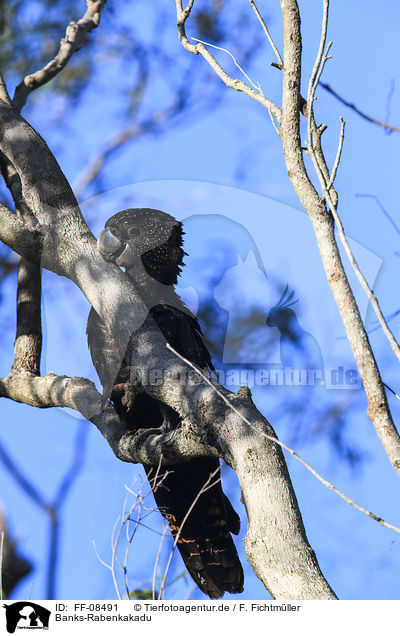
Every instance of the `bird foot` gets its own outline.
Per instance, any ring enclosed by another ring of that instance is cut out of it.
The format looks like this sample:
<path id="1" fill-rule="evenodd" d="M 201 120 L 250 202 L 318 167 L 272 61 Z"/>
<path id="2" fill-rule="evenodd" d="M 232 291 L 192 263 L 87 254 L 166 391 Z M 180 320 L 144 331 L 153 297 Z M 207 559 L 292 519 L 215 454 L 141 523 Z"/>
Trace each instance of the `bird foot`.
<path id="1" fill-rule="evenodd" d="M 139 447 L 143 445 L 149 437 L 154 436 L 159 436 L 163 434 L 162 427 L 157 428 L 152 428 L 146 429 L 142 428 L 136 430 L 133 436 L 134 442 L 136 447 Z"/>
<path id="2" fill-rule="evenodd" d="M 167 433 L 171 431 L 175 428 L 171 422 L 170 420 L 164 420 L 160 427 L 156 430 L 158 430 L 162 433 Z"/>
<path id="3" fill-rule="evenodd" d="M 118 400 L 125 407 L 127 411 L 131 410 L 134 404 L 135 399 L 139 391 L 136 387 L 128 382 L 115 385 L 112 391 L 111 398 L 114 401 Z"/>

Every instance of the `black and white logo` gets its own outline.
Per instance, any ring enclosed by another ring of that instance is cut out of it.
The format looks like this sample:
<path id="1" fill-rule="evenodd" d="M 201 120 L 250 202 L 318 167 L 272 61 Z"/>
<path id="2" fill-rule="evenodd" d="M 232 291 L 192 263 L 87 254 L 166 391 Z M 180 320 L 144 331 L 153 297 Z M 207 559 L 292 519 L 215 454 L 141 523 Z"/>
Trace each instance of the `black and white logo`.
<path id="1" fill-rule="evenodd" d="M 8 633 L 14 633 L 16 629 L 48 629 L 49 619 L 51 612 L 47 609 L 35 603 L 28 601 L 23 601 L 10 604 L 3 605 L 6 612 L 6 626 Z"/>

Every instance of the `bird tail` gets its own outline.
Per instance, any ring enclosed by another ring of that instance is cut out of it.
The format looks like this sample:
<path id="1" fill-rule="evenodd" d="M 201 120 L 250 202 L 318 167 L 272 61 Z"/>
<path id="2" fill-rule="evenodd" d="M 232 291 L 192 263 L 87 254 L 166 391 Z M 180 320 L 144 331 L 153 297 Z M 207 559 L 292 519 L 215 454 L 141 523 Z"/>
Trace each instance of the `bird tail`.
<path id="1" fill-rule="evenodd" d="M 153 492 L 157 505 L 169 524 L 171 531 L 189 574 L 201 590 L 211 598 L 220 598 L 225 592 L 238 593 L 243 592 L 243 570 L 231 534 L 238 534 L 240 529 L 240 520 L 228 499 L 223 493 L 219 477 L 219 461 L 215 459 L 195 459 L 184 463 L 168 467 L 167 471 L 159 477 L 159 486 L 155 485 Z"/>

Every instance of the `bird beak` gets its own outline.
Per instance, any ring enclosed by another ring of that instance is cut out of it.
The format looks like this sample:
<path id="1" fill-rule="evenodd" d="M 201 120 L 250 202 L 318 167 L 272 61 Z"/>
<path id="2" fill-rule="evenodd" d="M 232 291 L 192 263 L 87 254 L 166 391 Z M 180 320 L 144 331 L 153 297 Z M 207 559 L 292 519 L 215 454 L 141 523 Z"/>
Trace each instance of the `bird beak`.
<path id="1" fill-rule="evenodd" d="M 123 243 L 111 233 L 110 229 L 107 227 L 101 231 L 97 240 L 97 246 L 101 254 L 106 257 L 114 256 L 118 256 L 125 247 Z"/>

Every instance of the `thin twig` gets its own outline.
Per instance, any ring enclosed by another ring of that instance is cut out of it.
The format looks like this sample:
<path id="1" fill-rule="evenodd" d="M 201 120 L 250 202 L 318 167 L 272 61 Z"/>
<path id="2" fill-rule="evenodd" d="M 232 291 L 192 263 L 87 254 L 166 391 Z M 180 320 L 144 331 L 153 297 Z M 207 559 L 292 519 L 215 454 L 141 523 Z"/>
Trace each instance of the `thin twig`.
<path id="1" fill-rule="evenodd" d="M 313 149 L 315 159 L 317 162 L 320 170 L 324 176 L 326 182 L 330 180 L 329 171 L 322 151 L 321 142 L 321 137 L 327 126 L 317 127 L 314 116 L 314 104 L 315 94 L 319 79 L 328 58 L 328 53 L 332 43 L 329 43 L 325 52 L 325 46 L 327 33 L 329 12 L 329 0 L 324 0 L 321 33 L 319 46 L 315 62 L 310 77 L 308 86 L 306 116 L 308 125 L 308 147 Z M 336 192 L 332 195 L 336 198 Z"/>
<path id="2" fill-rule="evenodd" d="M 254 1 L 255 0 L 249 0 L 252 7 L 258 19 L 261 24 L 263 29 L 276 56 L 280 65 L 283 66 L 283 61 L 281 56 L 276 46 L 262 17 Z"/>
<path id="3" fill-rule="evenodd" d="M 369 300 L 372 306 L 384 332 L 396 357 L 400 360 L 400 347 L 388 325 L 383 314 L 376 296 L 362 273 L 349 245 L 342 222 L 337 211 L 337 207 L 333 201 L 327 186 L 322 172 L 315 155 L 314 149 L 310 148 L 310 154 L 312 159 L 323 190 L 323 193 L 336 224 L 341 242 L 345 250 L 347 256 L 355 272 L 357 277 Z"/>
<path id="4" fill-rule="evenodd" d="M 386 322 L 376 297 L 362 273 L 348 243 L 341 220 L 337 212 L 337 203 L 333 199 L 330 193 L 333 181 L 331 176 L 328 180 L 326 177 L 315 152 L 312 136 L 315 129 L 315 122 L 313 112 L 313 103 L 315 91 L 322 71 L 325 63 L 328 58 L 327 54 L 331 43 L 328 44 L 327 50 L 323 53 L 326 39 L 329 5 L 329 0 L 324 0 L 324 8 L 320 44 L 317 56 L 310 78 L 308 92 L 308 138 L 309 152 L 318 176 L 324 195 L 337 226 L 340 239 L 351 264 L 360 282 L 370 301 L 384 332 L 388 339 L 392 349 L 398 359 L 400 360 L 400 347 Z"/>
<path id="5" fill-rule="evenodd" d="M 335 180 L 338 168 L 340 162 L 343 145 L 344 140 L 344 136 L 345 122 L 342 118 L 340 118 L 341 124 L 341 131 L 340 131 L 338 147 L 336 156 L 329 181 L 326 187 L 329 192 Z"/>
<path id="6" fill-rule="evenodd" d="M 372 194 L 356 193 L 355 197 L 360 198 L 370 198 L 374 199 L 384 215 L 391 224 L 395 230 L 397 234 L 400 234 L 400 229 L 399 227 L 389 213 L 382 204 L 378 197 L 377 196 Z"/>
<path id="7" fill-rule="evenodd" d="M 106 0 L 87 0 L 87 9 L 82 17 L 76 22 L 70 22 L 66 29 L 65 37 L 61 39 L 59 49 L 54 58 L 41 69 L 25 77 L 23 81 L 16 87 L 15 93 L 12 102 L 15 108 L 20 112 L 25 104 L 30 93 L 34 90 L 42 86 L 62 71 L 69 61 L 73 54 L 79 50 L 83 43 L 85 35 L 97 27 L 100 20 L 100 14 Z"/>
<path id="8" fill-rule="evenodd" d="M 156 581 L 158 568 L 158 564 L 160 559 L 162 548 L 165 538 L 167 532 L 169 528 L 168 524 L 169 523 L 165 522 L 161 539 L 159 543 L 159 546 L 154 566 L 153 570 L 152 589 L 152 599 L 156 601 Z"/>
<path id="9" fill-rule="evenodd" d="M 254 99 L 271 111 L 280 124 L 281 116 L 281 109 L 275 104 L 261 93 L 237 78 L 231 77 L 221 66 L 206 47 L 201 41 L 194 45 L 188 41 L 185 30 L 185 24 L 189 16 L 194 3 L 190 1 L 184 10 L 182 0 L 176 0 L 178 34 L 180 41 L 186 50 L 196 55 L 200 54 L 209 64 L 215 72 L 226 85 L 226 86 L 235 90 L 246 94 Z"/>
<path id="10" fill-rule="evenodd" d="M 337 488 L 331 483 L 325 479 L 301 457 L 291 448 L 276 438 L 269 435 L 261 431 L 250 422 L 237 408 L 233 406 L 227 398 L 218 390 L 207 376 L 203 374 L 201 370 L 190 361 L 177 352 L 168 342 L 165 346 L 170 350 L 180 359 L 193 369 L 214 391 L 235 414 L 252 429 L 270 441 L 280 446 L 288 452 L 311 472 L 321 483 L 334 492 L 352 506 L 358 510 L 376 521 L 385 527 L 393 530 L 400 534 L 400 528 L 388 523 L 373 513 L 368 511 L 360 506 Z"/>
<path id="11" fill-rule="evenodd" d="M 400 396 L 389 386 L 384 382 L 383 383 L 383 384 L 396 398 L 400 400 Z"/>
<path id="12" fill-rule="evenodd" d="M 274 117 L 270 110 L 268 108 L 268 112 L 273 126 L 275 130 L 278 135 L 278 137 L 280 133 L 275 121 Z"/>
<path id="13" fill-rule="evenodd" d="M 122 567 L 124 575 L 125 589 L 129 598 L 129 585 L 127 573 L 127 563 L 131 544 L 134 536 L 139 525 L 139 521 L 141 518 L 141 513 L 142 503 L 140 499 L 138 500 L 137 505 L 133 505 L 127 516 L 125 517 L 126 521 L 126 537 L 127 543 L 125 553 L 124 561 Z M 134 528 L 131 537 L 130 534 L 130 524 L 132 517 L 133 511 L 137 509 L 137 518 L 135 522 Z M 125 509 L 125 503 L 124 505 L 124 511 Z M 142 484 L 141 491 L 143 488 Z"/>
<path id="14" fill-rule="evenodd" d="M 260 93 L 265 97 L 262 91 L 259 83 L 255 84 L 239 64 L 236 59 L 230 51 L 224 48 L 205 41 L 199 39 L 191 36 L 191 39 L 197 42 L 206 46 L 209 46 L 215 49 L 220 50 L 228 54 L 232 59 L 235 65 L 241 72 L 252 86 L 256 90 Z"/>
<path id="15" fill-rule="evenodd" d="M 130 593 L 127 575 L 128 569 L 128 558 L 134 537 L 139 526 L 147 527 L 142 523 L 142 519 L 147 517 L 156 510 L 153 508 L 145 508 L 150 511 L 143 516 L 141 511 L 144 506 L 145 499 L 161 485 L 170 471 L 167 470 L 159 477 L 162 461 L 162 455 L 157 466 L 155 476 L 150 478 L 151 469 L 147 475 L 150 486 L 149 490 L 144 492 L 145 483 L 142 483 L 137 493 L 127 486 L 125 486 L 129 494 L 133 496 L 134 500 L 128 512 L 127 509 L 128 495 L 125 497 L 122 512 L 116 519 L 111 535 L 111 562 L 107 563 L 100 557 L 94 540 L 92 541 L 96 555 L 101 564 L 111 571 L 113 583 L 118 599 L 122 601 L 122 598 L 117 578 L 117 564 L 122 568 L 124 579 L 125 588 L 128 598 Z M 123 563 L 121 563 L 117 555 L 117 549 L 125 526 L 127 534 L 127 545 L 125 550 Z M 130 531 L 130 522 L 134 520 L 132 518 L 134 510 L 137 510 L 137 517 L 134 521 L 134 526 L 132 531 Z"/>
<path id="16" fill-rule="evenodd" d="M 96 555 L 100 563 L 110 570 L 112 569 L 110 564 L 107 564 L 100 556 L 99 552 L 98 552 L 95 540 L 92 540 L 92 544 L 94 548 L 95 552 Z"/>
<path id="17" fill-rule="evenodd" d="M 320 75 L 320 70 L 322 65 L 327 33 L 329 10 L 329 0 L 323 0 L 323 13 L 321 33 L 319 48 L 315 62 L 310 76 L 307 99 L 309 119 L 309 129 L 310 127 L 310 118 L 312 117 L 313 107 L 313 101 L 316 88 L 318 81 L 317 79 Z"/>
<path id="18" fill-rule="evenodd" d="M 394 126 L 378 120 L 368 115 L 363 112 L 354 104 L 349 102 L 342 97 L 328 84 L 322 82 L 318 82 L 324 89 L 330 93 L 337 99 L 347 107 L 351 109 L 361 117 L 373 124 L 380 126 L 387 130 L 391 132 L 400 132 L 400 127 Z"/>
<path id="19" fill-rule="evenodd" d="M 326 63 L 332 57 L 328 55 L 333 43 L 331 40 L 327 45 L 326 49 L 322 57 L 321 63 L 316 77 L 315 79 L 314 90 L 314 94 L 316 90 L 318 85 L 318 84 Z"/>
<path id="20" fill-rule="evenodd" d="M 111 564 L 110 568 L 111 570 L 113 582 L 119 600 L 123 600 L 120 593 L 116 576 L 115 563 L 117 559 L 116 556 L 116 552 L 118 541 L 124 525 L 123 521 L 119 528 L 116 539 L 114 541 L 114 536 L 116 527 L 119 521 L 122 518 L 120 514 L 116 519 L 114 526 L 111 536 L 111 550 L 112 548 Z M 136 501 L 134 505 L 136 505 Z"/>

